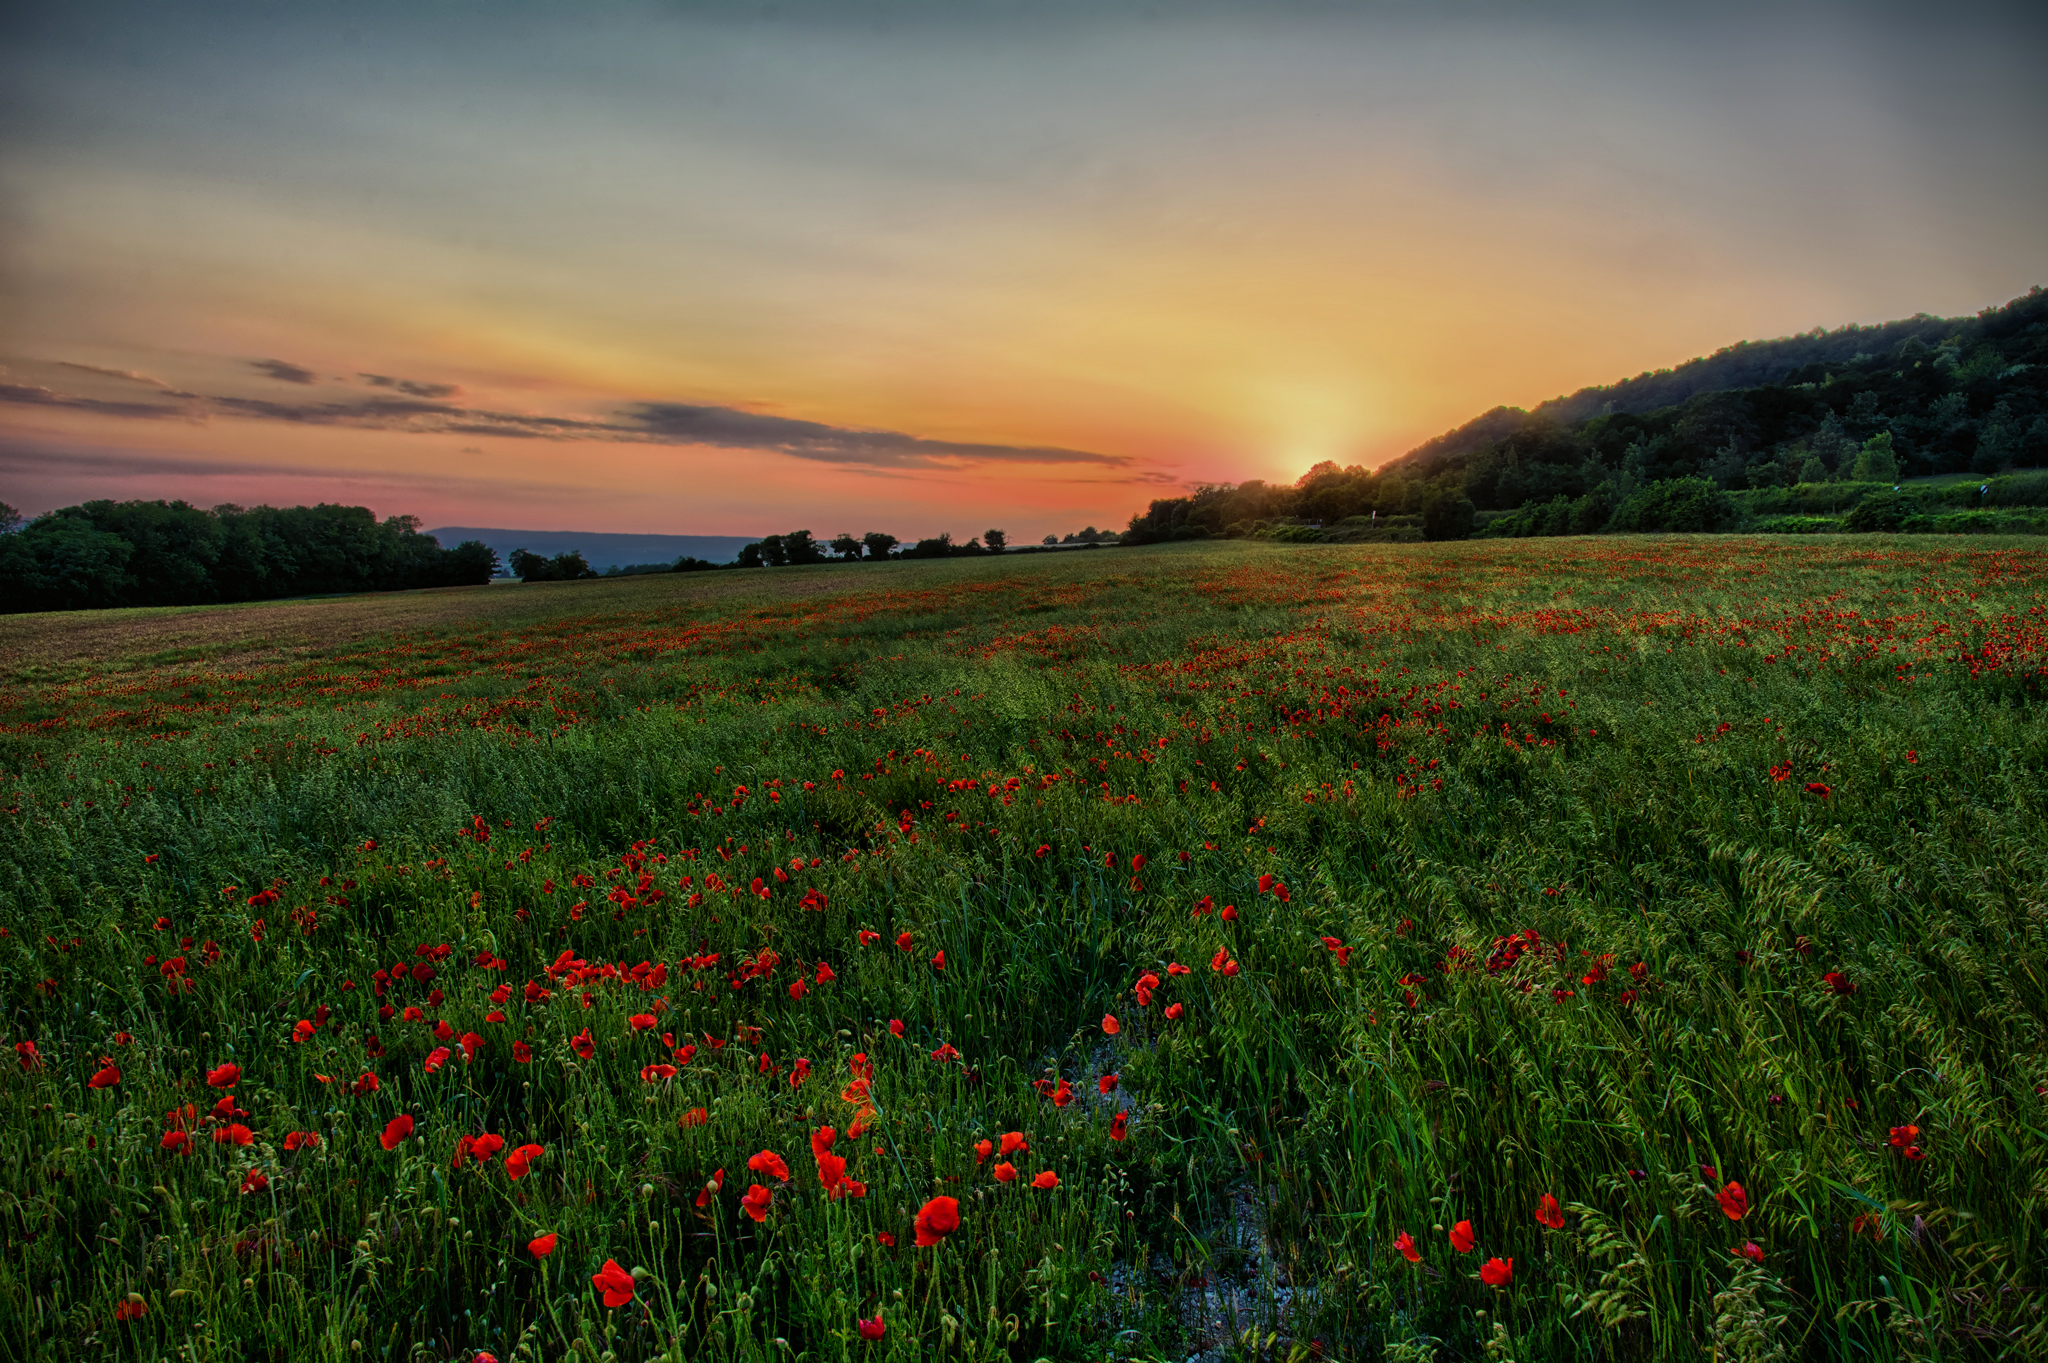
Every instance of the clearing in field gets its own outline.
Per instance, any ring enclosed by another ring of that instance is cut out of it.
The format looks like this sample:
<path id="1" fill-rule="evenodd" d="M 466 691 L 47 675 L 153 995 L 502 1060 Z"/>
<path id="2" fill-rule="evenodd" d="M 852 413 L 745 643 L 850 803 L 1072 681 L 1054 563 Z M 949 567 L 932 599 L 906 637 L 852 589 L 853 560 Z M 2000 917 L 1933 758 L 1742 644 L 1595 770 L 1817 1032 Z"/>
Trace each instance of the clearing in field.
<path id="1" fill-rule="evenodd" d="M 1235 543 L 1040 557 L 719 574 L 2 623 L 0 981 L 14 1061 L 0 1085 L 0 1351 L 21 1358 L 351 1359 L 1504 1358 L 2041 1357 L 2048 849 L 2048 555 L 2033 547 L 1719 538 L 1304 548 Z"/>

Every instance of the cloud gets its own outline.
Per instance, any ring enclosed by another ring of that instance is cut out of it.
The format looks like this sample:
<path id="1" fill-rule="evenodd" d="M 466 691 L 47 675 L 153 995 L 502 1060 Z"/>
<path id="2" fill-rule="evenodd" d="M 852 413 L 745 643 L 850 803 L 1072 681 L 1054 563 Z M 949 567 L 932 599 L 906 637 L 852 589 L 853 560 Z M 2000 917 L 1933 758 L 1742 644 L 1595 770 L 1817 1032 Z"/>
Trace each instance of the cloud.
<path id="1" fill-rule="evenodd" d="M 114 369 L 71 361 L 55 361 L 58 366 L 98 375 L 124 380 L 167 391 L 172 387 L 160 379 L 134 371 Z"/>
<path id="2" fill-rule="evenodd" d="M 249 361 L 251 367 L 276 380 L 303 385 L 311 385 L 317 381 L 317 375 L 311 370 L 277 359 Z"/>
<path id="3" fill-rule="evenodd" d="M 747 412 L 736 408 L 665 403 L 642 403 L 628 410 L 627 416 L 647 438 L 660 443 L 695 444 L 731 448 L 769 449 L 795 457 L 833 463 L 887 467 L 929 467 L 953 463 L 1008 463 L 1125 465 L 1129 457 L 1053 447 L 937 441 L 892 431 L 837 427 L 815 422 Z"/>
<path id="4" fill-rule="evenodd" d="M 162 402 L 122 402 L 63 393 L 42 385 L 0 383 L 0 402 L 62 407 L 127 418 L 202 418 L 211 415 L 400 432 L 561 441 L 575 440 L 759 450 L 878 473 L 1019 464 L 1089 466 L 1120 473 L 1116 481 L 1174 481 L 1131 468 L 1132 457 L 1059 447 L 936 440 L 890 430 L 845 427 L 721 406 L 662 402 L 631 403 L 610 420 L 488 410 L 440 400 L 459 391 L 454 387 L 364 374 L 365 381 L 409 396 L 374 396 L 337 401 L 299 402 L 188 393 L 161 385 Z M 312 383 L 313 372 L 273 359 L 251 364 L 283 382 Z"/>
<path id="5" fill-rule="evenodd" d="M 457 385 L 424 382 L 361 372 L 358 377 L 371 386 L 395 389 L 417 397 L 437 399 L 455 396 L 462 391 Z"/>

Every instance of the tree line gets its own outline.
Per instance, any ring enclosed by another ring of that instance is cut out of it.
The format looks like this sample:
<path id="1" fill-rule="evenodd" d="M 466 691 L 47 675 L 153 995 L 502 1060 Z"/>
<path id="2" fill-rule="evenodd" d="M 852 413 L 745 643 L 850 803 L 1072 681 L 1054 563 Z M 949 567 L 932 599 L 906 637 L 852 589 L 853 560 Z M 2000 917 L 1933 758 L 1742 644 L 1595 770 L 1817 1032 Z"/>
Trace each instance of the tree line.
<path id="1" fill-rule="evenodd" d="M 205 510 L 183 502 L 98 500 L 25 520 L 15 509 L 0 502 L 0 580 L 10 585 L 0 612 L 201 604 L 488 583 L 498 570 L 498 557 L 487 545 L 473 540 L 448 549 L 420 530 L 420 518 L 401 514 L 378 520 L 368 508 L 334 505 L 246 508 L 229 503 Z"/>
<path id="2" fill-rule="evenodd" d="M 1680 367 L 1557 400 L 1530 412 L 1501 407 L 1375 470 L 1320 462 L 1291 486 L 1258 482 L 1199 486 L 1186 496 L 1157 500 L 1130 520 L 1125 543 L 1343 528 L 1362 536 L 1413 531 L 1422 539 L 1462 538 L 1485 520 L 1487 533 L 1588 533 L 1598 531 L 1734 528 L 1769 490 L 1840 484 L 1887 488 L 1904 480 L 1948 473 L 1995 475 L 2048 465 L 2048 292 L 2040 289 L 1968 320 L 1929 317 L 1737 346 Z"/>

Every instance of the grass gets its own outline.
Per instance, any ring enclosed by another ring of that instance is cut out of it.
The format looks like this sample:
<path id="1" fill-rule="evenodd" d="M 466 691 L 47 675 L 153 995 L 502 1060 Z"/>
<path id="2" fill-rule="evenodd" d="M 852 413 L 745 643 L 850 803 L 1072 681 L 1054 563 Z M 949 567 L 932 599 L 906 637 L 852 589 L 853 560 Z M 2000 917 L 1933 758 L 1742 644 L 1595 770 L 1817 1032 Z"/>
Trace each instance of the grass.
<path id="1" fill-rule="evenodd" d="M 1981 1358 L 2039 1356 L 2048 1111 L 2044 798 L 2048 556 L 2027 541 L 1811 537 L 1550 540 L 1304 548 L 1240 542 L 1079 555 L 668 577 L 0 623 L 12 684 L 0 705 L 3 1038 L 17 1055 L 0 1084 L 0 1355 L 23 1358 L 382 1359 L 1442 1358 Z M 959 1228 L 919 1248 L 912 1224 L 933 1198 L 958 1199 Z M 618 1307 L 592 1281 L 609 1259 L 639 1279 Z M 505 1143 L 481 1162 L 460 1143 L 488 1132 Z M 834 1156 L 861 1193 L 824 1186 Z M 1027 1150 L 977 1155 L 1010 1131 Z"/>

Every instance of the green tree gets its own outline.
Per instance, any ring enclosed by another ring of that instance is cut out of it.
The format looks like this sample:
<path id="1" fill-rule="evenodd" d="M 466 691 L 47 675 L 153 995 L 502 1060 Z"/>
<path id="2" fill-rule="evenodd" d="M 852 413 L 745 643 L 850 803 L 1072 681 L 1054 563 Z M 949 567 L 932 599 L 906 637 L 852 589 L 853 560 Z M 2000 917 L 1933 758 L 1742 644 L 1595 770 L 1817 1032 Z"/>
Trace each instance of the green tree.
<path id="1" fill-rule="evenodd" d="M 1851 475 L 1854 481 L 1887 482 L 1897 481 L 1899 469 L 1891 431 L 1885 430 L 1878 433 L 1865 442 L 1859 451 L 1852 466 Z"/>
<path id="2" fill-rule="evenodd" d="M 989 551 L 993 553 L 1002 553 L 1007 546 L 1007 535 L 1002 529 L 990 529 L 984 532 L 983 540 Z"/>
<path id="3" fill-rule="evenodd" d="M 886 559 L 899 543 L 897 537 L 881 532 L 870 531 L 863 535 L 862 541 L 866 548 L 868 557 L 873 560 Z"/>
<path id="4" fill-rule="evenodd" d="M 1439 489 L 1432 490 L 1422 510 L 1424 538 L 1433 541 L 1464 539 L 1470 535 L 1476 522 L 1476 506 L 1462 491 Z"/>
<path id="5" fill-rule="evenodd" d="M 858 559 L 862 554 L 863 542 L 847 532 L 841 532 L 830 541 L 830 549 L 844 559 L 851 560 Z"/>

